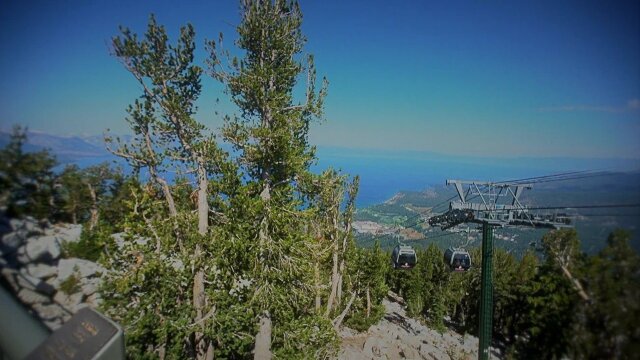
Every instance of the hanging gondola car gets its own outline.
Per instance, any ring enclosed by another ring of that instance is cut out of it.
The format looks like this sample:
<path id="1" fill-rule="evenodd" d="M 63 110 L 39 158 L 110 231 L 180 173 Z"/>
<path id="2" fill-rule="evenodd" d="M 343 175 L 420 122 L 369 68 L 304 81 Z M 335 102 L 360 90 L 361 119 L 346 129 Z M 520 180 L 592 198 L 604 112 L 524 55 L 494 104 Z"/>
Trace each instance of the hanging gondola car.
<path id="1" fill-rule="evenodd" d="M 415 250 L 411 246 L 405 245 L 397 245 L 393 250 L 391 255 L 392 259 L 392 265 L 394 269 L 412 269 L 416 265 L 417 261 L 417 256 Z"/>
<path id="2" fill-rule="evenodd" d="M 466 271 L 470 269 L 471 265 L 471 258 L 469 254 L 466 250 L 457 248 L 448 248 L 444 254 L 444 260 L 449 266 L 451 270 L 456 271 Z"/>

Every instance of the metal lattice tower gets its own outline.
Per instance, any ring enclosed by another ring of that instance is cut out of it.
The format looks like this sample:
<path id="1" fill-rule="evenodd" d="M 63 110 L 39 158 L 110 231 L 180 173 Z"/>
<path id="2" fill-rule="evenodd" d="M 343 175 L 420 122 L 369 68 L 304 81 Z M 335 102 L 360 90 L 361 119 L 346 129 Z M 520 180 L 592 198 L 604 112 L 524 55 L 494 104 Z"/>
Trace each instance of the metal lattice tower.
<path id="1" fill-rule="evenodd" d="M 537 214 L 520 202 L 520 197 L 524 191 L 532 188 L 531 184 L 501 182 L 471 181 L 458 180 L 447 180 L 446 184 L 455 186 L 459 200 L 450 202 L 450 211 L 458 210 L 472 212 L 473 216 L 464 222 L 488 223 L 492 225 L 500 226 L 511 225 L 520 226 L 543 227 L 557 229 L 570 227 L 571 222 L 567 214 Z M 469 201 L 478 198 L 476 202 Z"/>
<path id="2" fill-rule="evenodd" d="M 481 223 L 483 228 L 482 251 L 480 314 L 479 325 L 479 359 L 484 360 L 489 358 L 492 334 L 493 304 L 492 262 L 493 254 L 493 228 L 497 226 L 518 226 L 541 227 L 557 229 L 571 226 L 570 218 L 564 214 L 537 214 L 521 203 L 520 198 L 524 190 L 532 189 L 532 185 L 528 183 L 520 183 L 453 180 L 447 180 L 446 185 L 454 185 L 458 196 L 458 200 L 450 202 L 449 211 L 444 214 L 432 217 L 428 220 L 431 225 L 441 225 L 443 230 L 466 222 Z M 479 198 L 475 203 L 470 201 Z"/>

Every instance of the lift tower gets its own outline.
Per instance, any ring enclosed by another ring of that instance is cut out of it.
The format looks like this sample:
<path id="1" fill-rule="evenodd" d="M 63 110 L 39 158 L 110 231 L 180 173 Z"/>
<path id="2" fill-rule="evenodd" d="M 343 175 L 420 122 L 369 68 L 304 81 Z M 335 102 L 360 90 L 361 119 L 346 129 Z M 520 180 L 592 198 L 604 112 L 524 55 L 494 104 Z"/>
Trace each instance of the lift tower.
<path id="1" fill-rule="evenodd" d="M 557 229 L 571 227 L 571 219 L 565 214 L 538 214 L 534 213 L 520 202 L 520 197 L 524 190 L 532 189 L 532 185 L 528 183 L 512 182 L 497 182 L 454 180 L 447 180 L 446 185 L 454 185 L 458 196 L 458 200 L 450 202 L 449 211 L 444 214 L 432 217 L 428 220 L 431 225 L 440 225 L 443 230 L 462 223 L 471 222 L 482 224 L 483 233 L 482 244 L 481 291 L 479 334 L 479 359 L 484 360 L 488 359 L 489 355 L 492 333 L 493 303 L 492 263 L 493 253 L 493 228 L 497 226 L 520 226 L 539 227 Z"/>

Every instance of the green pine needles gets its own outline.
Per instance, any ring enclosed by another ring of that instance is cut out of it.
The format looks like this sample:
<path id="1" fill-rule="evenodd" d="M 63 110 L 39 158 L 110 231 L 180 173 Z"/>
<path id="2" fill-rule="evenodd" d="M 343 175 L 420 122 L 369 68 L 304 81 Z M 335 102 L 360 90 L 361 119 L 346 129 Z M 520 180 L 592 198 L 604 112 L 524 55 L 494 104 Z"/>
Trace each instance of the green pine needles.
<path id="1" fill-rule="evenodd" d="M 126 239 L 109 260 L 112 271 L 104 292 L 104 311 L 125 326 L 128 353 L 135 358 L 248 358 L 255 354 L 264 358 L 327 358 L 335 354 L 338 345 L 336 329 L 346 322 L 364 325 L 376 322 L 382 314 L 380 303 L 386 293 L 384 256 L 379 248 L 373 251 L 356 250 L 351 227 L 359 182 L 333 170 L 314 175 L 309 168 L 316 161 L 314 148 L 308 141 L 310 123 L 321 119 L 328 81 L 317 88 L 313 56 L 303 54 L 305 39 L 301 32 L 302 14 L 296 1 L 241 1 L 242 18 L 235 43 L 244 56 L 237 58 L 223 45 L 222 38 L 205 43 L 209 52 L 208 73 L 225 86 L 225 91 L 238 108 L 238 115 L 226 115 L 220 138 L 233 146 L 233 156 L 221 150 L 213 133 L 193 118 L 195 100 L 200 96 L 202 69 L 194 65 L 195 33 L 191 24 L 181 28 L 178 40 L 171 44 L 164 28 L 152 16 L 145 34 L 140 37 L 126 28 L 113 41 L 113 52 L 142 88 L 142 95 L 130 107 L 128 121 L 135 136 L 130 143 L 109 137 L 111 151 L 127 160 L 135 169 L 146 170 L 150 181 L 132 189 L 123 211 Z M 178 172 L 179 178 L 171 184 L 166 178 L 168 172 Z M 305 92 L 298 101 L 294 94 L 300 86 Z"/>

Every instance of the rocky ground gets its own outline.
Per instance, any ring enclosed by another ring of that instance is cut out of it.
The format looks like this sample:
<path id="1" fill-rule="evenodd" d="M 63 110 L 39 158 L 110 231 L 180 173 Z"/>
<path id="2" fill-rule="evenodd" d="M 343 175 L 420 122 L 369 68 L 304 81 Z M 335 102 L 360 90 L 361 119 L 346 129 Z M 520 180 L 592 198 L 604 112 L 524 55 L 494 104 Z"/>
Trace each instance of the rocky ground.
<path id="1" fill-rule="evenodd" d="M 383 301 L 386 311 L 382 320 L 377 324 L 370 327 L 367 332 L 359 333 L 346 328 L 341 331 L 342 345 L 338 358 L 347 360 L 382 359 L 476 359 L 478 352 L 478 338 L 472 336 L 459 334 L 450 330 L 441 334 L 435 330 L 429 328 L 418 321 L 407 316 L 402 299 L 391 293 Z M 494 356 L 499 356 L 498 352 L 492 351 Z"/>
<path id="2" fill-rule="evenodd" d="M 52 330 L 59 328 L 71 315 L 84 306 L 96 307 L 102 300 L 97 292 L 102 278 L 106 273 L 105 269 L 97 264 L 86 260 L 74 258 L 62 259 L 62 245 L 66 242 L 75 242 L 79 240 L 82 229 L 81 225 L 53 225 L 28 217 L 24 219 L 12 219 L 0 218 L 0 283 L 10 291 L 46 325 Z"/>

